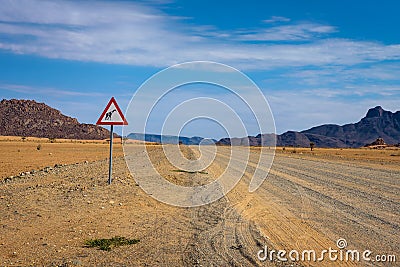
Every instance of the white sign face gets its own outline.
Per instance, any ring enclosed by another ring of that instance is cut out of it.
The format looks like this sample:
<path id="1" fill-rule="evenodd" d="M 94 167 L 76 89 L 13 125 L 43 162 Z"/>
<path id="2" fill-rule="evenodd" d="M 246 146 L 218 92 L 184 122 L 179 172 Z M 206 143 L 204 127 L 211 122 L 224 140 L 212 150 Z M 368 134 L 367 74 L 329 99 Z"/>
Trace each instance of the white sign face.
<path id="1" fill-rule="evenodd" d="M 125 118 L 113 96 L 109 102 L 98 120 L 96 124 L 99 125 L 126 125 L 128 124 Z"/>

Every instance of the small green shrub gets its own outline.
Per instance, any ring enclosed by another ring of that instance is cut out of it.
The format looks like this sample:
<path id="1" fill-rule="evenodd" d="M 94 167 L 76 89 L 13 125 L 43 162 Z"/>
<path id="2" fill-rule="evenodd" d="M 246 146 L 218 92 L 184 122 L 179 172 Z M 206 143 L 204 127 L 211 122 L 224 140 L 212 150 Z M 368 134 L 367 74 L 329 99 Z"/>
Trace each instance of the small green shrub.
<path id="1" fill-rule="evenodd" d="M 110 239 L 94 239 L 86 240 L 85 242 L 85 246 L 88 247 L 98 247 L 100 250 L 109 251 L 113 248 L 116 247 L 135 244 L 140 242 L 140 240 L 138 239 L 128 239 L 124 237 L 116 236 Z"/>
<path id="2" fill-rule="evenodd" d="M 310 142 L 310 148 L 312 152 L 314 148 L 315 147 L 315 143 L 314 142 Z"/>

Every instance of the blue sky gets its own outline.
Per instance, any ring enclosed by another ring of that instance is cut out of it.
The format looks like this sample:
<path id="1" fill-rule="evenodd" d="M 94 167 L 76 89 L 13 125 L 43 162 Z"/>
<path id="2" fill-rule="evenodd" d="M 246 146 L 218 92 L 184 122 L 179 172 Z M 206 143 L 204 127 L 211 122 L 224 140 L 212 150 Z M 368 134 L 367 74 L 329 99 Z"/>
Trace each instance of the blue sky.
<path id="1" fill-rule="evenodd" d="M 94 123 L 109 99 L 114 96 L 124 111 L 133 94 L 142 83 L 157 72 L 173 64 L 196 60 L 208 60 L 230 65 L 248 75 L 260 88 L 269 102 L 274 116 L 278 134 L 288 130 L 300 130 L 324 123 L 341 124 L 358 121 L 366 112 L 368 108 L 379 105 L 388 110 L 400 110 L 400 36 L 398 32 L 400 17 L 397 13 L 400 8 L 399 1 L 138 1 L 52 1 L 2 0 L 0 11 L 0 86 L 1 98 L 33 99 L 59 109 L 65 114 L 77 118 L 80 122 Z M 222 137 L 224 131 L 211 127 L 212 123 L 198 122 L 186 128 L 183 134 L 217 138 Z M 204 89 L 212 97 L 218 98 L 220 92 Z M 256 128 L 250 128 L 249 134 L 257 134 Z M 186 94 L 193 93 L 189 86 Z"/>

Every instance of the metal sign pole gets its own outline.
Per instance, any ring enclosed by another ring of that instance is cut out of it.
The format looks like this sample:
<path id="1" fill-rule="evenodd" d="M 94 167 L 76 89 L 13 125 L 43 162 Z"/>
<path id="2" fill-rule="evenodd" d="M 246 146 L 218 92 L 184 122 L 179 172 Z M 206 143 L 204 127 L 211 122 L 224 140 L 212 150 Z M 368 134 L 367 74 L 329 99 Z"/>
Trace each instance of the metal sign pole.
<path id="1" fill-rule="evenodd" d="M 110 142 L 109 165 L 109 173 L 108 184 L 112 184 L 112 158 L 113 136 L 113 126 L 116 125 L 128 125 L 128 123 L 125 118 L 114 97 L 112 97 L 108 103 L 106 107 L 100 116 L 96 124 L 97 125 L 109 125 L 111 126 L 110 133 Z"/>
<path id="2" fill-rule="evenodd" d="M 109 162 L 109 173 L 108 184 L 110 185 L 112 181 L 112 155 L 113 139 L 113 125 L 111 125 L 110 136 L 110 145 Z"/>

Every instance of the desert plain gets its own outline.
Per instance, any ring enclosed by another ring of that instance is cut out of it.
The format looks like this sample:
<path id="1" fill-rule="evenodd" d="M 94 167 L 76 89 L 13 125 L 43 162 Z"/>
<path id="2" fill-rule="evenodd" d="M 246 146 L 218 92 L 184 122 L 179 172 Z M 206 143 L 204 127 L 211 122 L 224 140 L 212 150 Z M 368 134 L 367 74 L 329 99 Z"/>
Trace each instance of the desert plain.
<path id="1" fill-rule="evenodd" d="M 113 184 L 107 185 L 109 143 L 101 141 L 54 140 L 32 138 L 4 137 L 0 140 L 0 266 L 396 266 L 397 262 L 376 262 L 374 255 L 394 255 L 400 258 L 400 149 L 344 149 L 276 148 L 274 162 L 267 178 L 255 192 L 250 193 L 248 189 L 249 183 L 256 168 L 268 168 L 256 165 L 261 148 L 251 147 L 250 158 L 234 158 L 232 167 L 246 164 L 245 172 L 236 186 L 223 198 L 204 206 L 183 208 L 162 203 L 145 193 L 127 167 L 121 143 L 115 141 L 114 148 Z M 218 146 L 215 160 L 202 172 L 180 172 L 166 159 L 161 145 L 151 144 L 143 145 L 132 142 L 129 146 L 139 156 L 144 146 L 158 172 L 172 183 L 185 186 L 202 185 L 211 182 L 223 173 L 230 160 L 230 146 Z M 316 250 L 318 257 L 323 249 L 337 249 L 337 239 L 345 239 L 347 243 L 346 249 L 371 250 L 371 261 L 331 261 L 326 258 L 322 261 L 307 261 L 259 260 L 258 253 L 267 246 L 271 250 Z M 85 246 L 87 240 L 111 238 L 116 236 L 141 240 L 135 244 L 113 248 L 109 251 Z M 180 151 L 188 160 L 199 159 L 199 147 L 180 145 Z M 142 159 L 138 156 L 135 160 L 140 164 Z"/>

